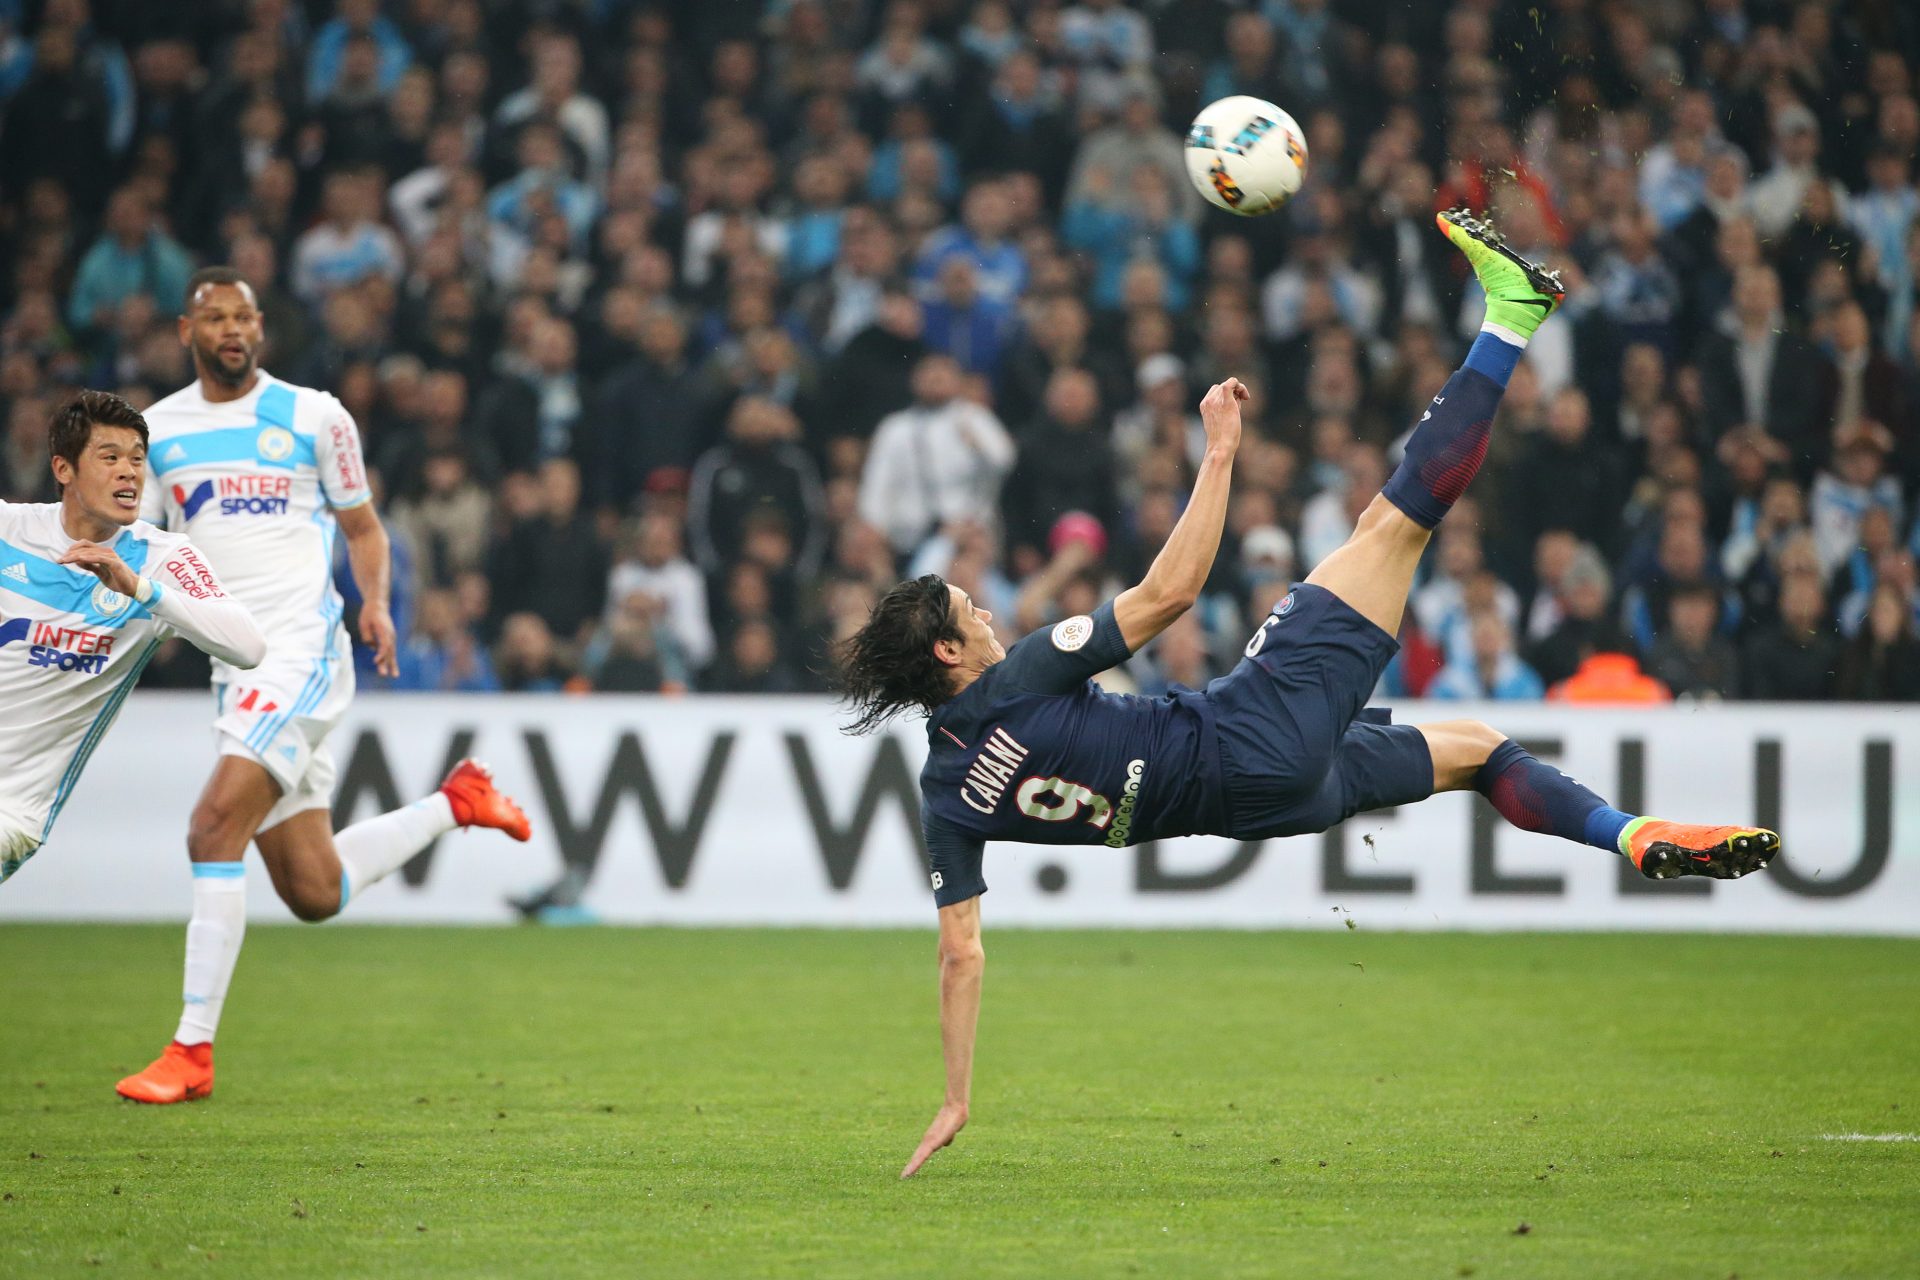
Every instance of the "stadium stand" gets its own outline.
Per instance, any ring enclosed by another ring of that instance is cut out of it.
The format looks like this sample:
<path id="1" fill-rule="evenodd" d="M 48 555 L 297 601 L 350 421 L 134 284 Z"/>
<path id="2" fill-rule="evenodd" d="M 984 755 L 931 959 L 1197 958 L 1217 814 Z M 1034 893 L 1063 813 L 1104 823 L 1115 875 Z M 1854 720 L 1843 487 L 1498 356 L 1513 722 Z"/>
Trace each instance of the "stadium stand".
<path id="1" fill-rule="evenodd" d="M 1572 296 L 1511 383 L 1487 468 L 1433 550 L 1386 693 L 1464 697 L 1580 696 L 1627 663 L 1637 696 L 1915 699 L 1920 674 L 1920 191 L 1920 10 L 1900 0 L 1483 2 L 851 0 L 311 0 L 0 0 L 0 497 L 46 499 L 45 422 L 73 387 L 112 388 L 145 406 L 190 377 L 172 322 L 194 265 L 230 261 L 253 279 L 268 315 L 267 369 L 336 392 L 361 423 L 393 536 L 405 661 L 398 689 L 805 691 L 828 680 L 832 645 L 900 573 L 939 570 L 1016 631 L 1080 611 L 1145 565 L 1175 518 L 1200 443 L 1193 406 L 1207 383 L 1232 373 L 1255 389 L 1227 543 L 1194 627 L 1175 628 L 1124 674 L 1149 691 L 1223 672 L 1283 584 L 1341 539 L 1479 322 L 1480 299 L 1430 224 L 1436 207 L 1488 206 L 1513 243 L 1563 266 Z M 1180 132 L 1200 103 L 1230 92 L 1271 97 L 1303 121 L 1313 156 L 1307 189 L 1276 217 L 1243 221 L 1206 211 L 1185 181 Z M 177 644 L 148 683 L 204 683 L 204 660 Z"/>

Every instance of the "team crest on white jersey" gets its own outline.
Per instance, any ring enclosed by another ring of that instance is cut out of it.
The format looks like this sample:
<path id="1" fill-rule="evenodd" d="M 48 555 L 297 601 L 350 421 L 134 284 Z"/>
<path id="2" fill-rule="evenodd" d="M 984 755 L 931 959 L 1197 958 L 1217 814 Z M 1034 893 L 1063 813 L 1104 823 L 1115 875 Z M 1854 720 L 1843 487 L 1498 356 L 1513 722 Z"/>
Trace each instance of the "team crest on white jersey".
<path id="1" fill-rule="evenodd" d="M 273 462 L 283 461 L 292 455 L 295 443 L 293 433 L 281 427 L 270 427 L 261 431 L 258 442 L 259 453 L 263 459 Z"/>
<path id="2" fill-rule="evenodd" d="M 1051 639 L 1054 646 L 1065 653 L 1080 650 L 1092 636 L 1094 626 L 1092 618 L 1086 615 L 1078 615 L 1059 622 L 1052 630 Z"/>
<path id="3" fill-rule="evenodd" d="M 91 598 L 94 608 L 101 614 L 108 618 L 112 618 L 128 607 L 130 601 L 128 597 L 103 584 L 94 590 Z"/>

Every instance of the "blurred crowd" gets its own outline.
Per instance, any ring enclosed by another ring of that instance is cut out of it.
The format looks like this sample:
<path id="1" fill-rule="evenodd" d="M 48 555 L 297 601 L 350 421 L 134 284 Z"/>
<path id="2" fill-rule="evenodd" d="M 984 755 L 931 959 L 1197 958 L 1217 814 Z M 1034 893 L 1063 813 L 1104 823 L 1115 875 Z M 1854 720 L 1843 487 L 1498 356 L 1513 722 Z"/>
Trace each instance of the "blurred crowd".
<path id="1" fill-rule="evenodd" d="M 1562 267 L 1571 298 L 1530 347 L 1499 412 L 1487 468 L 1435 538 L 1384 693 L 1463 698 L 1911 699 L 1920 696 L 1920 330 L 1919 9 L 1907 0 L 1247 0 L 195 0 L 0 0 L 0 497 L 46 499 L 45 423 L 73 387 L 108 387 L 144 406 L 191 378 L 173 323 L 194 266 L 228 261 L 252 280 L 267 315 L 269 371 L 337 394 L 359 421 L 394 543 L 404 671 L 404 689 L 798 691 L 826 686 L 833 646 L 900 575 L 937 571 L 969 590 L 1009 638 L 1089 608 L 1143 571 L 1180 513 L 1201 448 L 1197 396 L 1227 374 L 1253 388 L 1226 543 L 1202 604 L 1115 678 L 1149 693 L 1221 674 L 1274 600 L 1344 538 L 1478 326 L 1483 301 L 1431 218 L 1455 203 L 1488 210 L 1517 248 Z M 1185 178 L 1181 130 L 1200 104 L 1237 92 L 1285 105 L 1309 137 L 1308 184 L 1279 215 L 1244 221 L 1204 206 Z M 149 672 L 161 684 L 205 679 L 184 649 Z"/>

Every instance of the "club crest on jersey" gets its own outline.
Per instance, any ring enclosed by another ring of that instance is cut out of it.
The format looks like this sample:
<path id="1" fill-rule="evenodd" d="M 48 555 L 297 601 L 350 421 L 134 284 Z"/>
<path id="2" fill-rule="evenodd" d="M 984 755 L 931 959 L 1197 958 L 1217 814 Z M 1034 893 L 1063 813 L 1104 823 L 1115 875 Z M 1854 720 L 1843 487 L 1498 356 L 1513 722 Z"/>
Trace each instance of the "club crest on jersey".
<path id="1" fill-rule="evenodd" d="M 1051 640 L 1055 648 L 1064 652 L 1080 651 L 1092 636 L 1094 627 L 1092 617 L 1085 615 L 1078 615 L 1059 622 L 1052 630 Z"/>
<path id="2" fill-rule="evenodd" d="M 130 598 L 103 584 L 93 590 L 91 601 L 95 610 L 109 620 L 126 610 L 132 603 Z"/>
<path id="3" fill-rule="evenodd" d="M 1292 612 L 1296 604 L 1296 593 L 1290 590 L 1273 611 L 1276 617 L 1286 617 Z"/>
<path id="4" fill-rule="evenodd" d="M 295 447 L 295 439 L 291 432 L 281 427 L 267 427 L 260 432 L 257 447 L 261 458 L 270 462 L 282 462 L 291 456 Z"/>

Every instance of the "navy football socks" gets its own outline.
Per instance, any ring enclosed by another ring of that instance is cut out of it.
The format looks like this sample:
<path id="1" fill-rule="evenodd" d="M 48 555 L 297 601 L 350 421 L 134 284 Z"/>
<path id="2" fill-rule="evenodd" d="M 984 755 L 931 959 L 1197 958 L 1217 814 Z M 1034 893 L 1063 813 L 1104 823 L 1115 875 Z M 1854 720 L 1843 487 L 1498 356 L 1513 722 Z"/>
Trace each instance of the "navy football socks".
<path id="1" fill-rule="evenodd" d="M 1510 739 L 1496 748 L 1475 777 L 1474 789 L 1488 798 L 1498 812 L 1512 825 L 1528 831 L 1543 832 L 1617 853 L 1619 835 L 1633 817 L 1612 807 L 1582 784 L 1537 759 Z"/>
<path id="2" fill-rule="evenodd" d="M 1475 476 L 1487 453 L 1493 415 L 1523 347 L 1494 332 L 1483 331 L 1474 343 L 1464 366 L 1451 377 L 1408 439 L 1404 457 L 1384 487 L 1382 494 L 1408 517 L 1427 529 L 1435 528 Z"/>

